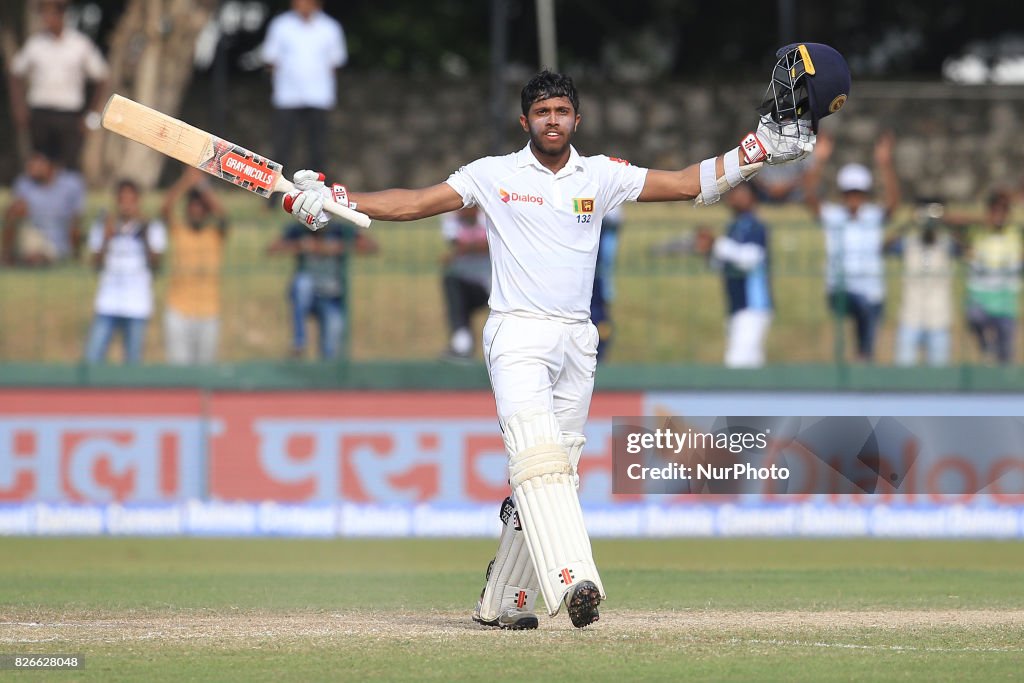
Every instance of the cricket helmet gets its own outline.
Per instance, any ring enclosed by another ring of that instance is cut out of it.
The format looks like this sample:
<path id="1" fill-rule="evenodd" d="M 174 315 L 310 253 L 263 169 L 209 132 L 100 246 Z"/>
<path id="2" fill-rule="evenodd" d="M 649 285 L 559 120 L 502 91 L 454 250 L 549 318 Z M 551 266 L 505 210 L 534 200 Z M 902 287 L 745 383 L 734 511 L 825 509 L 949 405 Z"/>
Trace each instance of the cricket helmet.
<path id="1" fill-rule="evenodd" d="M 812 132 L 817 133 L 819 120 L 841 109 L 849 96 L 851 81 L 849 69 L 844 57 L 830 46 L 817 43 L 795 43 L 779 49 L 776 54 L 778 60 L 773 70 L 772 79 L 758 112 L 763 115 L 769 115 L 776 124 L 799 119 L 810 120 Z"/>

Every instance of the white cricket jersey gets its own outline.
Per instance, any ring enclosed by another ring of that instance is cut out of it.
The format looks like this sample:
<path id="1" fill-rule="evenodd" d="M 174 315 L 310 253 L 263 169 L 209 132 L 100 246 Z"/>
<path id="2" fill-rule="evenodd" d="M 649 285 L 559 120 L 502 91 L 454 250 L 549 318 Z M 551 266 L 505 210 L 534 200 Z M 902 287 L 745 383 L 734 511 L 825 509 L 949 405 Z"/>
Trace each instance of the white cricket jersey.
<path id="1" fill-rule="evenodd" d="M 540 164 L 528 146 L 510 155 L 479 159 L 453 173 L 446 182 L 461 195 L 465 206 L 478 206 L 487 217 L 487 234 L 491 259 L 492 287 L 489 304 L 492 311 L 507 313 L 522 313 L 575 320 L 588 320 L 602 218 L 608 212 L 626 201 L 635 201 L 643 189 L 648 170 L 608 156 L 583 157 L 572 147 L 567 164 L 556 174 Z"/>

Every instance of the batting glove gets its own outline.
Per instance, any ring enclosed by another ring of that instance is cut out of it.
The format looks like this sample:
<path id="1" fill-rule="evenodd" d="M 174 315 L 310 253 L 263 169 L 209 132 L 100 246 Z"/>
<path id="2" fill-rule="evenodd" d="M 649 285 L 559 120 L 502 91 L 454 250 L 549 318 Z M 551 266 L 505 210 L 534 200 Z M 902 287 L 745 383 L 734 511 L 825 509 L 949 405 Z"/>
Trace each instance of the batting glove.
<path id="1" fill-rule="evenodd" d="M 787 163 L 803 159 L 812 152 L 816 141 L 816 136 L 811 130 L 810 123 L 804 119 L 778 124 L 773 121 L 769 115 L 763 115 L 755 132 L 748 133 L 739 144 L 744 154 L 747 164 L 762 162 L 772 165 Z"/>
<path id="2" fill-rule="evenodd" d="M 321 173 L 309 170 L 300 170 L 293 175 L 293 183 L 297 189 L 285 195 L 282 203 L 284 210 L 290 213 L 313 231 L 321 229 L 329 223 L 329 216 L 324 210 L 324 200 L 329 199 L 342 205 L 354 208 L 354 204 L 349 202 L 347 188 L 339 184 L 333 184 L 329 189 L 325 184 L 325 176 Z"/>

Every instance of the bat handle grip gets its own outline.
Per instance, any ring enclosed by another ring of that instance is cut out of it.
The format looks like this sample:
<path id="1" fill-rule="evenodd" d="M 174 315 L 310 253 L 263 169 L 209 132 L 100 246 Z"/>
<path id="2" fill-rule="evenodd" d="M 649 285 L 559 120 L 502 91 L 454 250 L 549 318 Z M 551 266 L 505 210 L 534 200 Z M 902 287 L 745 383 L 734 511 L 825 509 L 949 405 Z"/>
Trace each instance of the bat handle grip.
<path id="1" fill-rule="evenodd" d="M 371 220 L 367 215 L 326 198 L 324 200 L 324 210 L 329 213 L 362 228 L 367 228 L 371 225 Z"/>
<path id="2" fill-rule="evenodd" d="M 324 197 L 324 210 L 333 215 L 357 226 L 363 228 L 367 228 L 371 225 L 371 220 L 367 215 L 333 201 Z M 294 184 L 282 177 L 278 177 L 273 189 L 276 192 L 280 192 L 287 193 L 295 190 Z"/>

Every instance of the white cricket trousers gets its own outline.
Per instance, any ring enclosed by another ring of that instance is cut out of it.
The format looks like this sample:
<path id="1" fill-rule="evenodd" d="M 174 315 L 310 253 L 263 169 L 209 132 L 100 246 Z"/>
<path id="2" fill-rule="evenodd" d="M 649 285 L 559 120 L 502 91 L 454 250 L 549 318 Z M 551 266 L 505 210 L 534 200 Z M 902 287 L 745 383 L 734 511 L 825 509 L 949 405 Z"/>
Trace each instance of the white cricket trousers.
<path id="1" fill-rule="evenodd" d="M 498 415 L 503 423 L 517 412 L 528 407 L 547 408 L 555 414 L 561 431 L 582 433 L 589 412 L 597 362 L 598 330 L 590 321 L 569 321 L 530 317 L 518 314 L 491 312 L 483 330 L 483 352 L 493 391 Z"/>

